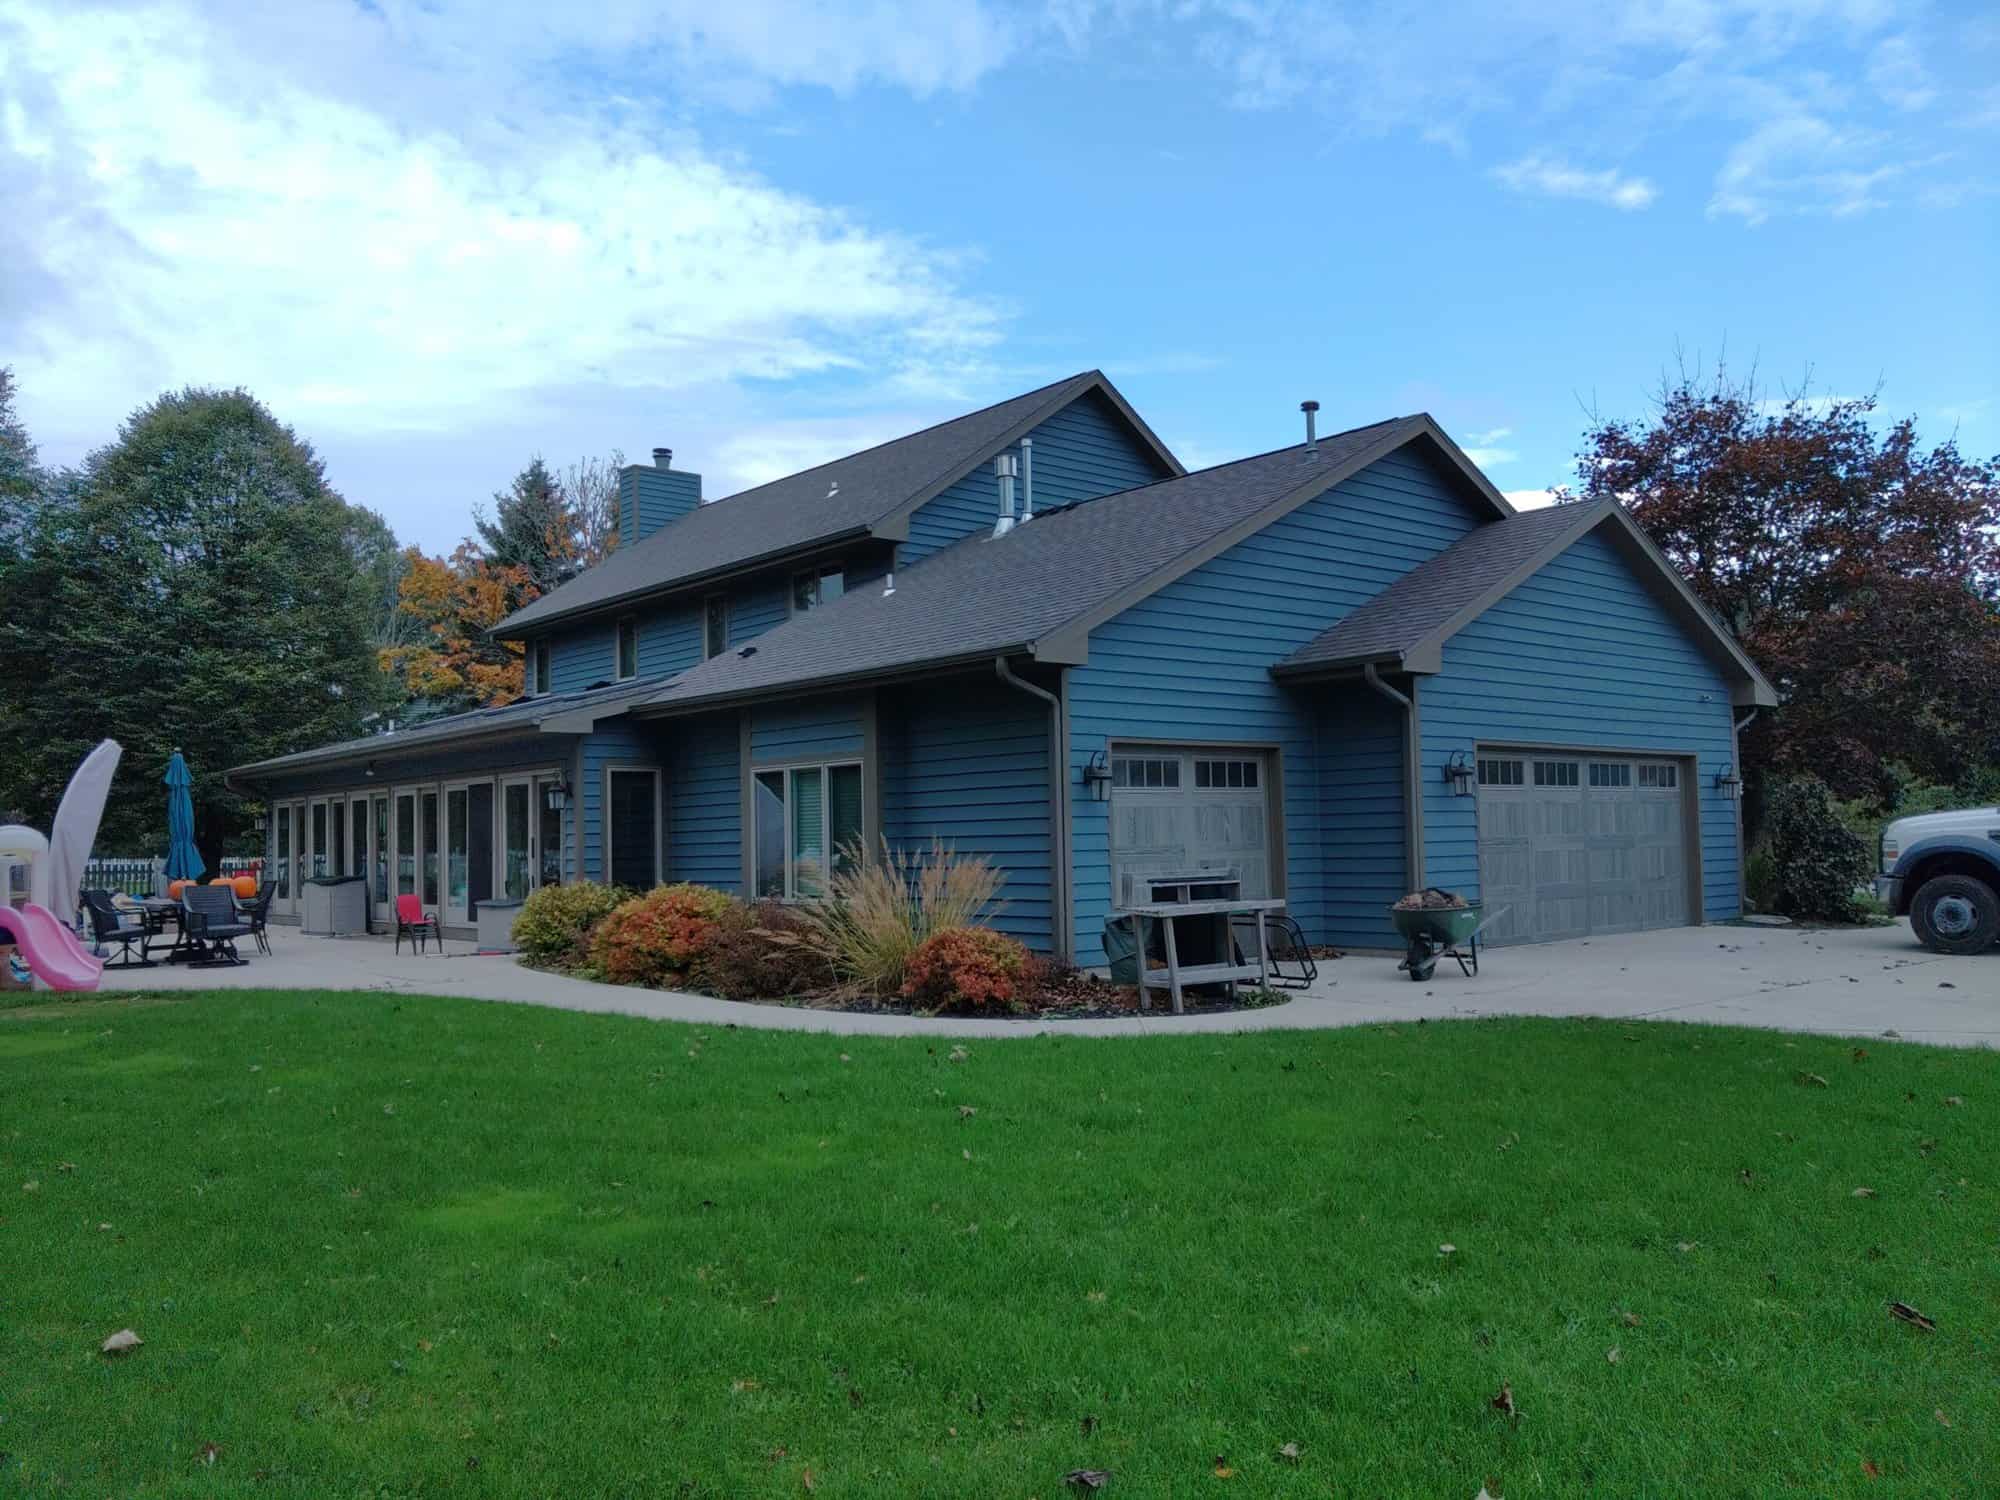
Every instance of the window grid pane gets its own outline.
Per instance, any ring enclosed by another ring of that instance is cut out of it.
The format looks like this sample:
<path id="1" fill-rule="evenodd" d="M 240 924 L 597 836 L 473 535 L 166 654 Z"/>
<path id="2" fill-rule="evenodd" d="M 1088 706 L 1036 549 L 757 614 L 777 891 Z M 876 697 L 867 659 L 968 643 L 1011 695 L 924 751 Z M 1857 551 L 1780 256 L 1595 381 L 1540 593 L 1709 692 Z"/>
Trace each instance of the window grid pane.
<path id="1" fill-rule="evenodd" d="M 786 877 L 787 855 L 786 778 L 784 772 L 759 772 L 755 778 L 755 833 L 754 874 L 756 894 L 761 898 L 783 898 L 788 894 Z"/>

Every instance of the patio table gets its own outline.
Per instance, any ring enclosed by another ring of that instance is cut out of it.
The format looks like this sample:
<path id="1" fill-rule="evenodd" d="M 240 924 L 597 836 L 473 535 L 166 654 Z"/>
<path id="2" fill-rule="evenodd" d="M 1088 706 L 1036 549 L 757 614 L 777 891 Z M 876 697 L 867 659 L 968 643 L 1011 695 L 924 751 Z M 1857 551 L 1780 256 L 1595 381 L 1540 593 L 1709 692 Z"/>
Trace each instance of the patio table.
<path id="1" fill-rule="evenodd" d="M 1141 1011 L 1149 1009 L 1149 989 L 1168 989 L 1174 1014 L 1184 1013 L 1183 986 L 1198 984 L 1231 984 L 1254 978 L 1261 989 L 1268 983 L 1265 915 L 1286 907 L 1283 899 L 1233 899 L 1151 902 L 1122 907 L 1113 915 L 1130 919 L 1134 937 Z M 1225 942 L 1231 942 L 1229 918 L 1238 915 L 1254 917 L 1258 950 L 1255 964 L 1222 962 L 1183 967 L 1179 961 L 1174 919 L 1192 917 L 1219 918 Z M 1161 923 L 1166 962 L 1164 982 L 1146 964 L 1145 923 L 1150 919 Z"/>

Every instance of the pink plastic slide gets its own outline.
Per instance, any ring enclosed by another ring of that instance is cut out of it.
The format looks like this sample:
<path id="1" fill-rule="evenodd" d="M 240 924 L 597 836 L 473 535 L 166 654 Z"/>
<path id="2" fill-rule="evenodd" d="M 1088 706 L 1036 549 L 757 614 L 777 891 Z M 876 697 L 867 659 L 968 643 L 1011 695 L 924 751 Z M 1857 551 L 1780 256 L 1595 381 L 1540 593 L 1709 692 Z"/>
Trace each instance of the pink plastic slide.
<path id="1" fill-rule="evenodd" d="M 0 942 L 13 942 L 35 976 L 56 991 L 97 990 L 104 963 L 89 954 L 78 939 L 47 908 L 30 902 L 16 909 L 0 901 Z"/>

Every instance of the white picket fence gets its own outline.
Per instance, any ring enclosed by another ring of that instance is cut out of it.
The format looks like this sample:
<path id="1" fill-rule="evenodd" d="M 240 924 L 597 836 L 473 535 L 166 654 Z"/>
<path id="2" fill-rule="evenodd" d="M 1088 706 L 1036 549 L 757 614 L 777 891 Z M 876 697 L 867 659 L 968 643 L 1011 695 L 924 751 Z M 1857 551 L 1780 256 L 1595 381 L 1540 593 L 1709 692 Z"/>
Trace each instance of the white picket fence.
<path id="1" fill-rule="evenodd" d="M 81 885 L 82 889 L 102 889 L 138 897 L 164 893 L 167 883 L 163 858 L 94 857 L 87 863 Z M 249 875 L 261 877 L 264 860 L 254 857 L 224 857 L 219 869 L 204 877 Z"/>

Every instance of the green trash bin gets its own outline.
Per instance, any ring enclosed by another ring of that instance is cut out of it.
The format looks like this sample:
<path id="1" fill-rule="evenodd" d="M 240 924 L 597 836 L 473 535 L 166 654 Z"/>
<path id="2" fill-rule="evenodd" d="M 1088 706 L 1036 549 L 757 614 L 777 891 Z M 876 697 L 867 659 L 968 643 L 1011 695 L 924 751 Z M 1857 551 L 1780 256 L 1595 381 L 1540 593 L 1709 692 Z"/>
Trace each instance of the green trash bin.
<path id="1" fill-rule="evenodd" d="M 1103 945 L 1109 964 L 1111 980 L 1119 985 L 1136 986 L 1139 982 L 1139 967 L 1136 942 L 1131 918 L 1106 921 L 1103 931 Z"/>

